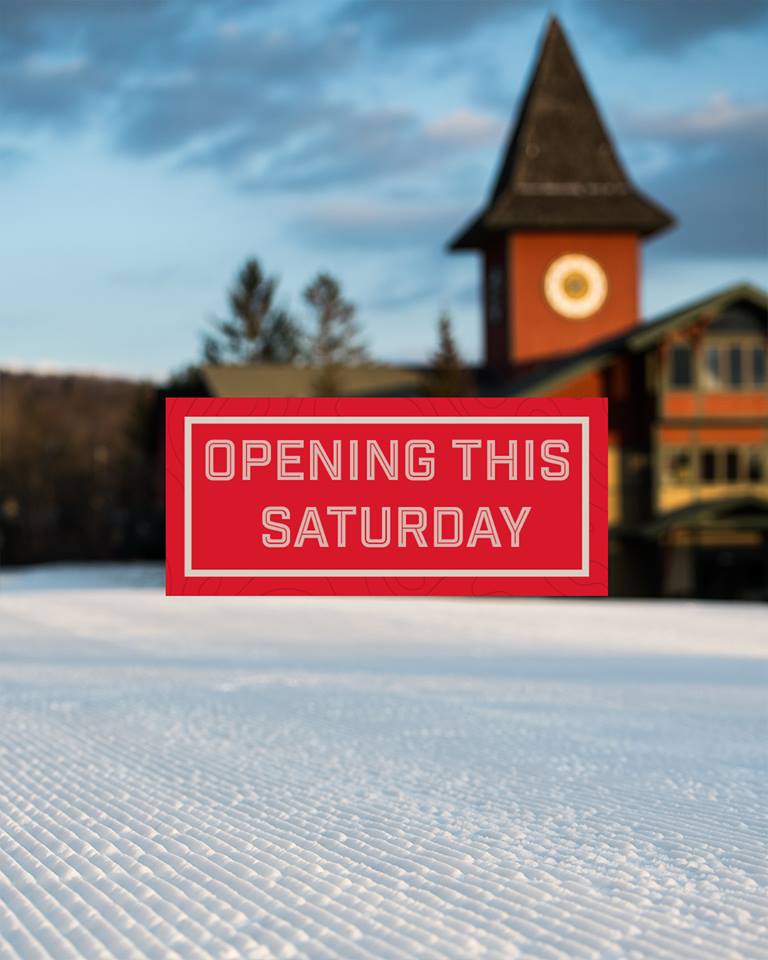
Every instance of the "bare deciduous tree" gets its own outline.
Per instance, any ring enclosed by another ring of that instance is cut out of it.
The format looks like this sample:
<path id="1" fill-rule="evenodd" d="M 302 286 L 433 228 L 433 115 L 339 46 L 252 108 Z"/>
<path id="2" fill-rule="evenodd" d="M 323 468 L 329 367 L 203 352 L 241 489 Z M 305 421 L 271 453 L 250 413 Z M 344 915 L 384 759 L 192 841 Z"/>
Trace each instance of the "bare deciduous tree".
<path id="1" fill-rule="evenodd" d="M 355 318 L 356 310 L 353 304 L 344 298 L 339 283 L 328 273 L 320 273 L 304 291 L 304 299 L 313 312 L 314 328 L 309 340 L 308 360 L 317 370 L 315 389 L 317 395 L 336 396 L 340 388 L 340 373 L 344 368 L 364 363 L 368 359 L 366 349 L 360 338 L 360 329 Z"/>

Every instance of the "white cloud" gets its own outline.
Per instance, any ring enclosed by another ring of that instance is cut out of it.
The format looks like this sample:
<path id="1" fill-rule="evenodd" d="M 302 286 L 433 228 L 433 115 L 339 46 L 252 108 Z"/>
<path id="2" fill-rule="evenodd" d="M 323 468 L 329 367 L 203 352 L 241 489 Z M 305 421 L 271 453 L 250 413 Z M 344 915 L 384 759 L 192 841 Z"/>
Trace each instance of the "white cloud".
<path id="1" fill-rule="evenodd" d="M 86 58 L 82 56 L 55 55 L 39 53 L 27 57 L 23 65 L 26 74 L 32 77 L 47 79 L 53 79 L 72 76 L 82 73 L 85 69 L 88 62 Z"/>
<path id="2" fill-rule="evenodd" d="M 686 111 L 669 113 L 653 112 L 637 113 L 630 116 L 628 125 L 632 133 L 648 137 L 658 137 L 674 139 L 709 139 L 733 136 L 754 136 L 768 139 L 768 102 L 741 102 L 731 99 L 727 94 L 717 93 L 703 106 Z"/>
<path id="3" fill-rule="evenodd" d="M 455 217 L 460 215 L 456 205 L 420 204 L 409 203 L 404 205 L 385 203 L 375 203 L 365 200 L 339 200 L 333 202 L 318 204 L 307 218 L 317 226 L 340 228 L 381 227 L 410 227 L 417 225 L 441 224 L 446 217 Z"/>
<path id="4" fill-rule="evenodd" d="M 386 249 L 434 251 L 440 249 L 457 223 L 461 223 L 466 213 L 466 205 L 431 202 L 392 203 L 385 201 L 376 202 L 340 198 L 334 202 L 318 203 L 293 225 L 301 232 L 304 242 L 316 249 L 319 243 L 335 249 L 382 251 Z"/>
<path id="5" fill-rule="evenodd" d="M 445 143 L 465 145 L 483 145 L 497 142 L 504 132 L 505 124 L 501 119 L 492 115 L 467 109 L 460 109 L 438 118 L 426 124 L 425 134 L 432 140 Z"/>
<path id="6" fill-rule="evenodd" d="M 159 371 L 146 375 L 134 375 L 117 366 L 106 364 L 94 364 L 90 365 L 72 364 L 44 358 L 39 360 L 27 361 L 17 358 L 0 359 L 0 375 L 4 372 L 11 374 L 22 374 L 42 376 L 71 376 L 94 377 L 105 379 L 135 380 L 161 382 L 167 375 L 167 371 Z"/>

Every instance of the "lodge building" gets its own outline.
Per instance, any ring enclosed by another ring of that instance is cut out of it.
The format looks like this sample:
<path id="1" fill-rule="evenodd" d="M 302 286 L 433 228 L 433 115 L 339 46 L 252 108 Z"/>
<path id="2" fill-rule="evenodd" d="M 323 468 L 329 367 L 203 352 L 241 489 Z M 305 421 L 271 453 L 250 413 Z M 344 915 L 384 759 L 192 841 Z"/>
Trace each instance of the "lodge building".
<path id="1" fill-rule="evenodd" d="M 488 396 L 604 396 L 609 398 L 609 469 L 610 591 L 614 595 L 768 599 L 768 295 L 747 284 L 737 285 L 643 322 L 639 313 L 641 247 L 647 239 L 674 225 L 672 215 L 635 187 L 625 170 L 557 19 L 551 20 L 488 201 L 450 243 L 450 251 L 475 253 L 481 257 L 484 363 L 474 373 L 476 394 Z M 211 367 L 204 370 L 210 391 L 216 395 L 298 395 L 309 390 L 306 371 Z M 412 395 L 420 390 L 419 371 L 391 368 L 353 371 L 346 392 L 351 395 Z"/>

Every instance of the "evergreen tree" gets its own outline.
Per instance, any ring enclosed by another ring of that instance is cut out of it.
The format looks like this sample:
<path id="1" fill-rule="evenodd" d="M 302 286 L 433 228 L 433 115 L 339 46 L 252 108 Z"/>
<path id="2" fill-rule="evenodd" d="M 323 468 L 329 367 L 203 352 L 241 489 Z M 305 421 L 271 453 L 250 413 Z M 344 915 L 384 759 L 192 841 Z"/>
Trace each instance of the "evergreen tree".
<path id="1" fill-rule="evenodd" d="M 293 363 L 302 354 L 302 334 L 296 323 L 284 309 L 275 306 L 277 280 L 264 274 L 257 260 L 251 259 L 244 264 L 229 295 L 230 318 L 215 321 L 214 330 L 204 335 L 203 348 L 204 359 L 209 363 L 233 362 L 238 363 Z"/>
<path id="2" fill-rule="evenodd" d="M 452 333 L 450 315 L 446 312 L 442 312 L 438 320 L 438 344 L 437 349 L 430 359 L 427 377 L 427 391 L 434 396 L 465 396 L 469 393 L 471 384 L 467 371 L 464 367 Z"/>

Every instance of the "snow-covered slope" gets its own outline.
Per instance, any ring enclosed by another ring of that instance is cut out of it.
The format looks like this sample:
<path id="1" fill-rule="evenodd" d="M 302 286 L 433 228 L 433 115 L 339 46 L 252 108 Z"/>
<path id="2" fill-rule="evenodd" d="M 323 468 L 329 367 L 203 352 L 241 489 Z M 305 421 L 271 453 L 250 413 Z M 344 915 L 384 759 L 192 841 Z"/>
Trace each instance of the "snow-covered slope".
<path id="1" fill-rule="evenodd" d="M 45 571 L 4 577 L 0 605 L 0 957 L 39 958 L 472 958 L 768 958 L 766 704 L 768 681 L 768 610 L 758 606 L 547 601 L 379 600 L 165 598 L 154 586 L 156 570 Z"/>

